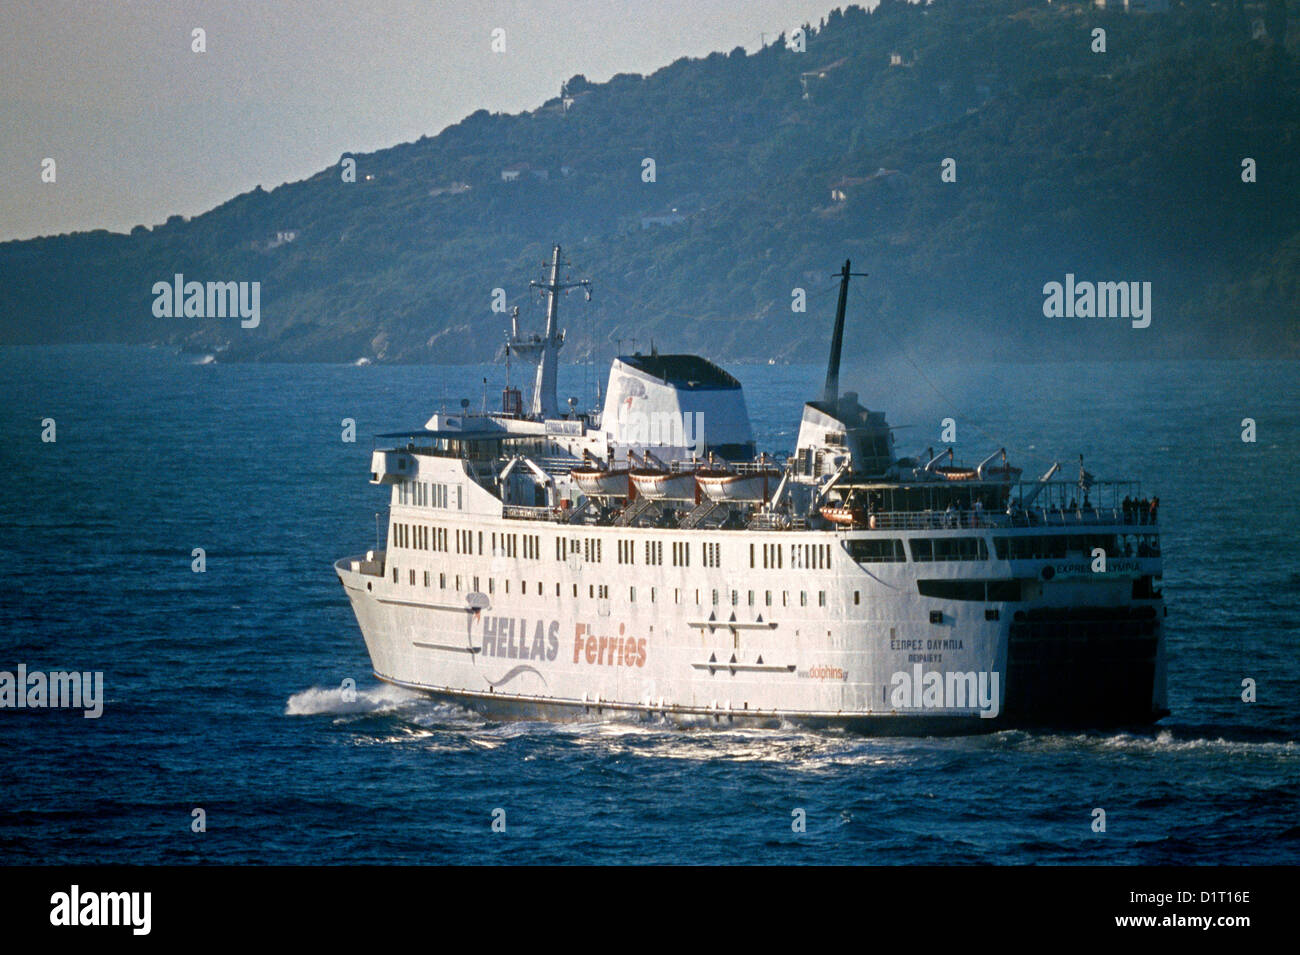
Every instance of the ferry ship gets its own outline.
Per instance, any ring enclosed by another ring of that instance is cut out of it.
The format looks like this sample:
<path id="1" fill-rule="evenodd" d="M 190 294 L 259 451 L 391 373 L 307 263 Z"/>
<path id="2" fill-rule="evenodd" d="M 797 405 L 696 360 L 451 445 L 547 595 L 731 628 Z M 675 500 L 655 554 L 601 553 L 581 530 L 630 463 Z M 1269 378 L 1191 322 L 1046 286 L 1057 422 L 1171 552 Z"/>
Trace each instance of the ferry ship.
<path id="1" fill-rule="evenodd" d="M 1027 482 L 999 448 L 973 466 L 959 466 L 952 448 L 901 458 L 888 421 L 838 384 L 851 263 L 843 263 L 823 393 L 805 404 L 792 455 L 757 454 L 742 385 L 707 358 L 684 354 L 622 354 L 613 360 L 600 410 L 560 409 L 556 396 L 560 296 L 592 285 L 569 279 L 557 245 L 545 280 L 529 283 L 548 299 L 544 333 L 521 335 L 516 309 L 506 352 L 536 366 L 530 400 L 506 382 L 499 411 L 436 413 L 419 429 L 378 436 L 369 481 L 391 489 L 386 547 L 335 562 L 379 679 L 500 718 L 591 721 L 630 718 L 683 724 L 834 727 L 872 734 L 951 734 L 1033 725 L 1105 727 L 1147 725 L 1167 714 L 1158 506 L 1143 499 L 1137 482 L 1096 481 L 1080 464 L 1078 480 L 1060 479 L 1060 463 Z"/>

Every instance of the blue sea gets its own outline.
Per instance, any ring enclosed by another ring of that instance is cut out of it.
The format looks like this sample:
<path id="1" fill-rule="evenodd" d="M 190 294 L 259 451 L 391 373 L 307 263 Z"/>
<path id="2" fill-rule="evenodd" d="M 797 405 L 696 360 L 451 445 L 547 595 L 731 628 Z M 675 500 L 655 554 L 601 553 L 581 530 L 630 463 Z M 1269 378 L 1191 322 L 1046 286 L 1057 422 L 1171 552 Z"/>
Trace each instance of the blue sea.
<path id="1" fill-rule="evenodd" d="M 684 730 L 662 725 L 498 723 L 378 683 L 331 561 L 372 547 L 385 493 L 367 483 L 371 434 L 421 425 L 436 408 L 498 397 L 504 368 L 206 364 L 165 349 L 80 346 L 0 349 L 0 669 L 103 671 L 106 701 L 99 720 L 71 711 L 0 709 L 0 861 L 7 863 L 278 863 L 1294 864 L 1300 861 L 1300 545 L 1300 365 L 1260 362 L 961 364 L 907 358 L 844 372 L 867 406 L 887 413 L 907 454 L 938 446 L 941 419 L 955 419 L 959 457 L 974 463 L 1003 445 L 1029 478 L 1059 459 L 1071 475 L 1080 455 L 1097 478 L 1133 478 L 1161 499 L 1171 715 L 1147 733 L 1004 732 L 973 738 L 878 739 L 803 730 Z M 802 401 L 820 392 L 822 369 L 814 366 L 737 366 L 762 447 L 790 450 Z M 561 377 L 561 396 L 589 394 L 601 369 L 570 366 Z M 192 572 L 193 548 L 205 549 L 206 573 Z M 1258 702 L 1242 702 L 1244 679 L 1256 681 Z M 341 441 L 344 418 L 356 421 L 356 443 Z M 1106 810 L 1106 832 L 1093 832 L 1093 809 Z M 43 419 L 54 419 L 54 442 L 42 441 Z M 1245 418 L 1255 421 L 1255 442 L 1242 441 Z M 338 690 L 349 678 L 358 686 L 351 703 Z M 203 810 L 207 831 L 192 831 L 196 808 Z M 807 831 L 791 829 L 802 808 Z"/>

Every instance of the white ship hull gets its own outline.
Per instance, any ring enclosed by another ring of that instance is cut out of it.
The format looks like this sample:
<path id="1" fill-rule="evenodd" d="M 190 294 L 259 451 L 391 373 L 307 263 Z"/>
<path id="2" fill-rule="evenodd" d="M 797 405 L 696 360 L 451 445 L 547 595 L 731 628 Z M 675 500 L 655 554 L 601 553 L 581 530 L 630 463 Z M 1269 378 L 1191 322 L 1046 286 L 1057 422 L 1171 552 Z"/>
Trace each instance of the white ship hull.
<path id="1" fill-rule="evenodd" d="M 583 720 L 628 717 L 665 718 L 680 722 L 834 725 L 885 734 L 977 732 L 1030 723 L 1138 724 L 1158 718 L 1165 711 L 1163 638 L 1157 600 L 1135 608 L 1130 600 L 1131 576 L 1058 579 L 1044 585 L 1037 599 L 1001 603 L 920 597 L 917 576 L 991 579 L 1041 577 L 1039 564 L 993 560 L 976 567 L 910 563 L 858 565 L 845 548 L 845 540 L 863 532 L 723 535 L 720 568 L 626 566 L 556 558 L 555 537 L 605 538 L 599 552 L 608 559 L 622 539 L 639 555 L 646 539 L 666 539 L 654 529 L 520 525 L 504 521 L 474 525 L 503 532 L 536 532 L 541 538 L 537 561 L 467 555 L 385 554 L 383 575 L 362 572 L 361 558 L 340 560 L 335 566 L 353 605 L 378 678 L 504 717 Z M 749 568 L 749 547 L 821 548 L 827 566 L 805 570 Z M 1029 657 L 1016 653 L 1013 638 L 1016 612 L 1044 617 Z M 921 688 L 934 672 L 946 686 L 928 700 L 919 689 L 907 706 L 898 706 L 899 673 Z M 699 554 L 719 533 L 675 531 L 670 537 Z M 1132 562 L 1132 573 L 1157 571 L 1159 559 Z M 947 692 L 965 681 L 968 699 Z M 979 676 L 988 680 L 981 706 Z M 1079 607 L 1096 608 L 1091 623 Z"/>

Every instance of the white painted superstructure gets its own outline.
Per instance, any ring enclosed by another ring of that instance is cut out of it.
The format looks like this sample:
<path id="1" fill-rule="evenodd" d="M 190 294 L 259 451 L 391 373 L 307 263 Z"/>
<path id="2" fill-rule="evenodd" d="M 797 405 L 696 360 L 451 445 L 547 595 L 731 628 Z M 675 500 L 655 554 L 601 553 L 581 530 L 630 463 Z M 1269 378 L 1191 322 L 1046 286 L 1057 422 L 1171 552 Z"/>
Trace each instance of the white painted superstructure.
<path id="1" fill-rule="evenodd" d="M 838 393 L 838 349 L 849 275 L 846 262 L 826 395 L 806 405 L 796 452 L 785 461 L 754 457 L 752 433 L 738 381 L 697 356 L 623 355 L 614 363 L 603 413 L 435 415 L 422 430 L 393 435 L 371 458 L 371 482 L 391 487 L 387 547 L 335 563 L 380 678 L 502 716 L 585 719 L 640 715 L 692 723 L 779 722 L 846 726 L 871 733 L 964 732 L 1020 723 L 1135 724 L 1158 719 L 1166 710 L 1157 516 L 1120 503 L 1136 486 L 1081 480 L 1016 483 L 1006 466 L 991 479 L 951 480 L 918 461 L 896 457 L 885 417 Z M 637 414 L 702 414 L 702 432 L 655 445 L 638 432 Z M 727 471 L 763 479 L 738 496 L 682 493 L 696 469 L 714 475 Z M 678 485 L 671 498 L 641 497 L 627 474 L 658 468 Z M 547 335 L 538 343 L 539 377 L 561 344 L 552 296 Z M 533 408 L 555 408 L 554 396 L 534 395 Z M 557 247 L 548 288 L 561 286 Z"/>

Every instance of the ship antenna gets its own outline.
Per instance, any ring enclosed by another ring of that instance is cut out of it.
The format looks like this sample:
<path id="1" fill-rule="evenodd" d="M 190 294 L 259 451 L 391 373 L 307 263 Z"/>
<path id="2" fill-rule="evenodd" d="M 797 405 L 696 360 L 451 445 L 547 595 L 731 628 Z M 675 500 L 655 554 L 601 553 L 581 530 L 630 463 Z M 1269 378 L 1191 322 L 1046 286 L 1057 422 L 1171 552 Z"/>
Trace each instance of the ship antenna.
<path id="1" fill-rule="evenodd" d="M 866 277 L 867 273 L 852 273 L 850 260 L 846 260 L 840 272 L 840 286 L 825 385 L 824 402 L 829 405 L 833 405 L 839 400 L 839 373 L 848 285 L 850 276 Z"/>
<path id="2" fill-rule="evenodd" d="M 561 264 L 561 247 L 557 244 L 553 248 L 549 282 L 530 281 L 530 286 L 542 290 L 548 297 L 546 328 L 535 382 L 532 406 L 532 412 L 544 418 L 559 416 L 556 394 L 556 366 L 559 348 L 563 343 L 563 332 L 558 329 L 558 309 L 559 293 L 565 289 L 582 287 L 588 300 L 590 300 L 590 281 L 586 279 L 574 282 L 561 282 L 559 276 Z"/>

